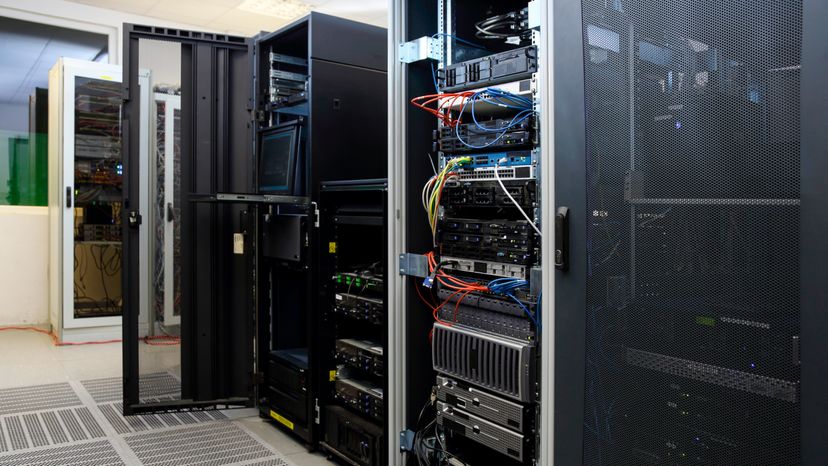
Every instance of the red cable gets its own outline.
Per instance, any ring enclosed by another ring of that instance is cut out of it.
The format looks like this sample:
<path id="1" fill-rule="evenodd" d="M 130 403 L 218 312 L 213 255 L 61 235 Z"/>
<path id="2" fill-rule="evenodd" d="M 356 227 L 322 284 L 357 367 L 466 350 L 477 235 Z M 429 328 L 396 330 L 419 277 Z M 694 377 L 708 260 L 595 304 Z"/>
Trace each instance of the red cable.
<path id="1" fill-rule="evenodd" d="M 117 343 L 122 343 L 123 339 L 117 339 L 97 341 L 79 342 L 63 342 L 59 341 L 56 335 L 49 331 L 35 327 L 3 326 L 5 327 L 0 327 L 0 331 L 9 330 L 34 331 L 35 332 L 47 335 L 51 338 L 55 346 L 71 346 L 94 345 Z M 155 346 L 174 345 L 180 344 L 180 338 L 168 336 L 158 336 L 154 337 L 146 337 L 139 339 L 145 342 L 146 344 Z M 167 343 L 149 343 L 149 340 L 167 340 Z"/>

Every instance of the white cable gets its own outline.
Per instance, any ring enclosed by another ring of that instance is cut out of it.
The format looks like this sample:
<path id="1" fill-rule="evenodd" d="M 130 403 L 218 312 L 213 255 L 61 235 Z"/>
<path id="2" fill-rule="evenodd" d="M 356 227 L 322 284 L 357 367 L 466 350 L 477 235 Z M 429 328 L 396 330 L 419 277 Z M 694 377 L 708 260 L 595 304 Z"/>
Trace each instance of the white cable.
<path id="1" fill-rule="evenodd" d="M 535 223 L 526 213 L 515 199 L 511 195 L 506 188 L 504 184 L 499 176 L 499 162 L 495 164 L 494 170 L 495 178 L 502 189 L 507 196 L 520 212 L 529 223 L 539 236 L 543 236 L 539 228 L 535 224 Z"/>

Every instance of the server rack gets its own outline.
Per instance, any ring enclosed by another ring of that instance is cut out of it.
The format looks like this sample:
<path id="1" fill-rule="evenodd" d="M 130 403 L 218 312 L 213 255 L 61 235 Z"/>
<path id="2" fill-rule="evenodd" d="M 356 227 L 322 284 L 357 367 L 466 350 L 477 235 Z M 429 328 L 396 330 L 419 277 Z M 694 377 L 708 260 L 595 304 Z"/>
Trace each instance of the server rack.
<path id="1" fill-rule="evenodd" d="M 126 198 L 125 227 L 125 285 L 137 281 L 147 256 L 138 249 L 150 212 L 131 201 L 140 195 L 142 172 L 147 170 L 137 159 L 144 124 L 139 103 L 140 90 L 135 84 L 141 39 L 180 43 L 181 55 L 180 126 L 180 180 L 180 200 L 174 213 L 181 230 L 181 312 L 168 320 L 180 323 L 181 363 L 181 392 L 171 401 L 148 400 L 141 396 L 137 309 L 145 305 L 131 288 L 125 303 L 124 350 L 124 411 L 128 414 L 151 412 L 250 406 L 315 448 L 326 416 L 322 409 L 328 397 L 329 355 L 319 352 L 323 308 L 328 304 L 316 291 L 330 280 L 320 282 L 321 188 L 322 181 L 383 176 L 385 172 L 385 45 L 383 29 L 313 12 L 275 32 L 247 38 L 136 25 L 125 25 L 124 97 Z M 290 134 L 290 175 L 281 183 L 264 181 L 270 167 L 263 167 L 265 138 Z"/>
<path id="2" fill-rule="evenodd" d="M 118 336 L 122 313 L 120 280 L 121 232 L 120 220 L 122 184 L 121 132 L 119 91 L 120 85 L 120 69 L 114 66 L 65 58 L 59 60 L 50 71 L 49 102 L 49 177 L 52 181 L 49 191 L 50 281 L 49 303 L 51 325 L 60 341 L 79 341 L 112 338 Z M 42 150 L 42 141 L 38 141 L 38 147 Z"/>
<path id="3" fill-rule="evenodd" d="M 371 466 L 387 464 L 388 427 L 386 422 L 388 381 L 387 300 L 387 179 L 328 182 L 322 184 L 322 233 L 319 281 L 323 297 L 320 303 L 323 313 L 319 343 L 323 366 L 327 368 L 328 379 L 322 381 L 320 392 L 320 405 L 323 412 L 320 445 L 325 452 L 349 464 Z"/>
<path id="4" fill-rule="evenodd" d="M 444 450 L 443 439 L 447 440 L 453 461 L 487 461 L 502 464 L 552 464 L 545 460 L 550 446 L 544 439 L 552 430 L 543 413 L 553 412 L 549 373 L 554 322 L 543 320 L 543 333 L 533 319 L 552 307 L 544 300 L 533 301 L 527 316 L 519 305 L 504 306 L 495 293 L 486 292 L 458 298 L 438 285 L 434 296 L 451 302 L 449 311 L 434 310 L 442 322 L 434 323 L 432 312 L 420 301 L 417 292 L 429 292 L 419 284 L 441 280 L 432 274 L 445 266 L 453 274 L 487 281 L 499 277 L 524 276 L 529 284 L 521 301 L 553 293 L 548 284 L 553 265 L 553 229 L 555 214 L 550 214 L 551 192 L 538 179 L 551 183 L 551 110 L 552 95 L 547 93 L 549 75 L 546 20 L 549 14 L 546 2 L 493 2 L 485 4 L 457 1 L 414 2 L 396 1 L 391 3 L 390 73 L 389 208 L 393 214 L 389 226 L 389 263 L 395 260 L 399 268 L 389 276 L 390 290 L 389 341 L 394 342 L 390 355 L 389 423 L 399 434 L 389 445 L 389 464 L 416 464 L 417 449 L 432 406 L 445 437 L 438 433 L 433 447 L 425 446 L 426 451 Z M 505 128 L 515 131 L 493 142 L 480 127 L 460 126 L 456 138 L 474 137 L 482 147 L 468 149 L 452 143 L 451 123 L 436 124 L 434 116 L 410 105 L 411 98 L 436 93 L 492 88 L 527 97 L 536 132 L 528 142 L 511 124 L 513 115 L 499 119 L 492 113 L 477 123 L 494 130 Z M 423 186 L 433 174 L 464 154 L 471 155 L 468 168 L 456 165 L 458 184 L 445 191 L 446 208 L 437 212 L 439 237 L 433 240 L 421 200 Z M 498 21 L 481 22 L 511 11 L 526 12 L 526 22 L 516 26 L 523 36 L 504 44 L 475 37 L 475 24 L 489 30 Z M 530 183 L 510 187 L 532 219 L 527 223 L 501 193 L 493 170 L 510 179 L 529 173 L 537 175 Z M 509 251 L 487 256 L 482 245 L 533 242 L 532 260 L 524 264 Z M 471 231 L 480 227 L 482 233 L 479 253 L 453 240 L 479 236 Z M 422 253 L 433 249 L 440 243 L 436 267 L 423 258 Z M 504 208 L 494 214 L 478 207 L 490 202 Z M 477 208 L 463 208 L 465 197 L 480 199 Z M 491 238 L 492 231 L 503 231 L 504 243 Z M 462 399 L 470 399 L 484 407 L 463 404 Z M 536 235 L 529 222 L 548 234 Z M 530 171 L 515 167 L 524 163 L 533 165 Z M 513 69 L 494 69 L 509 61 Z M 429 155 L 436 155 L 435 168 L 429 162 Z"/>
<path id="5" fill-rule="evenodd" d="M 813 215 L 819 190 L 810 175 L 824 157 L 816 155 L 824 140 L 809 128 L 815 100 L 825 96 L 812 79 L 824 66 L 814 53 L 825 33 L 810 25 L 825 18 L 824 6 L 809 1 L 780 4 L 699 2 L 673 5 L 646 1 L 612 2 L 586 1 L 553 3 L 555 123 L 555 204 L 570 209 L 569 249 L 570 269 L 555 273 L 555 354 L 555 378 L 554 462 L 565 464 L 812 464 L 823 453 L 824 421 L 814 414 L 825 410 L 814 390 L 824 387 L 824 348 L 817 348 L 825 317 L 812 312 L 825 301 L 813 282 L 815 261 L 825 259 L 814 235 L 822 223 Z"/>

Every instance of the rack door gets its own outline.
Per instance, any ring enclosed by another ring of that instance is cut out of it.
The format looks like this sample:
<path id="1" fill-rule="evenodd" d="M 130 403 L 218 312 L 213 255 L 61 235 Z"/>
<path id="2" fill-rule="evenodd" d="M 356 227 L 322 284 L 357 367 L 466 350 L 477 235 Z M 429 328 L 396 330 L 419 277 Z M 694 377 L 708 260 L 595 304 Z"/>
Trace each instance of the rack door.
<path id="1" fill-rule="evenodd" d="M 556 5 L 556 51 L 566 49 L 556 70 L 556 203 L 570 209 L 570 269 L 556 272 L 556 355 L 556 381 L 560 381 L 556 404 L 556 459 L 563 464 L 608 465 L 673 464 L 744 464 L 791 465 L 800 463 L 800 175 L 800 52 L 802 45 L 802 2 L 680 2 L 583 0 L 577 5 Z"/>
<path id="2" fill-rule="evenodd" d="M 125 24 L 123 99 L 124 227 L 124 414 L 252 406 L 255 398 L 254 332 L 255 306 L 255 216 L 249 204 L 202 202 L 220 192 L 250 193 L 254 190 L 249 105 L 253 85 L 246 38 Z M 140 281 L 149 279 L 149 286 L 139 287 Z M 142 82 L 138 77 L 143 74 L 150 78 Z M 150 193 L 142 199 L 142 189 Z M 141 157 L 141 147 L 148 148 Z"/>
<path id="3" fill-rule="evenodd" d="M 81 329 L 91 335 L 107 336 L 106 327 L 115 333 L 121 322 L 122 305 L 121 270 L 122 245 L 121 240 L 122 180 L 121 125 L 120 72 L 106 65 L 71 61 L 64 64 L 63 85 L 64 156 L 62 167 L 65 193 L 63 209 L 63 327 L 67 329 Z"/>

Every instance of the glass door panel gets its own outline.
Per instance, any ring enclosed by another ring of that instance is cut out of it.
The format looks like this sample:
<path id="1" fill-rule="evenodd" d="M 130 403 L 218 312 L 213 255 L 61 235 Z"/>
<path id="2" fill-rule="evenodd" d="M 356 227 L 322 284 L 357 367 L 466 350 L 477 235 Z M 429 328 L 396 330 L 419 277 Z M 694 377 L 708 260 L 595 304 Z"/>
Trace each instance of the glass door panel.
<path id="1" fill-rule="evenodd" d="M 122 311 L 121 268 L 121 223 L 123 168 L 121 156 L 120 82 L 76 76 L 74 89 L 75 133 L 74 149 L 74 225 L 73 237 L 74 273 L 74 300 L 73 319 L 120 316 Z"/>

